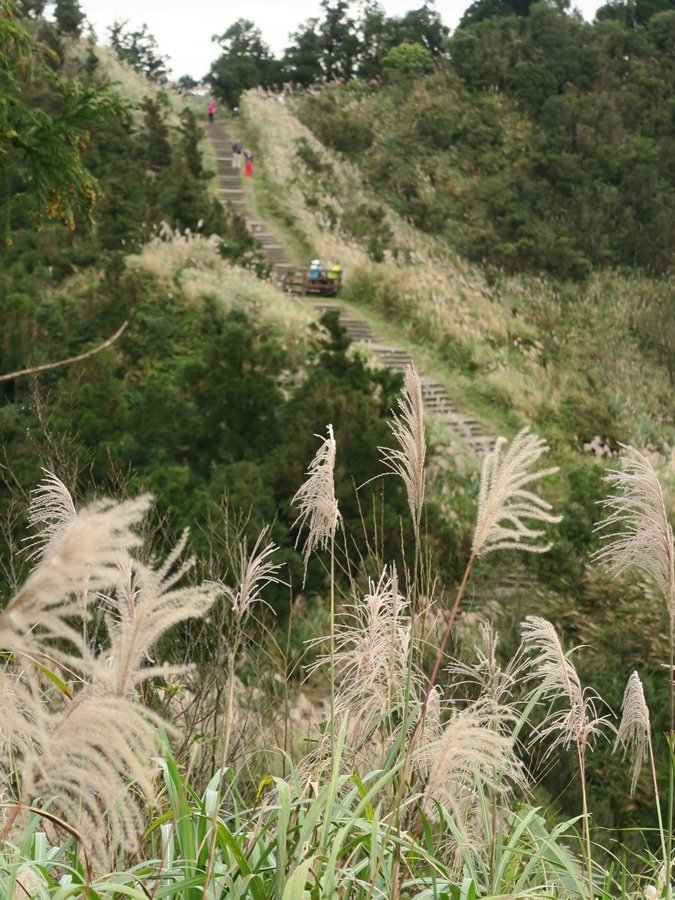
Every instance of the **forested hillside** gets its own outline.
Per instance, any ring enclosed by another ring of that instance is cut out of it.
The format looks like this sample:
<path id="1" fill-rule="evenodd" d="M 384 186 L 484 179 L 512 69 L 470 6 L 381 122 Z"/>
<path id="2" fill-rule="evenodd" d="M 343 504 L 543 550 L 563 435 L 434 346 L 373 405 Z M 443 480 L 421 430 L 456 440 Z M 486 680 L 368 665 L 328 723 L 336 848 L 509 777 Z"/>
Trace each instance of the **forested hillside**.
<path id="1" fill-rule="evenodd" d="M 342 263 L 345 283 L 337 302 L 415 360 L 403 377 L 375 364 L 375 354 L 349 343 L 336 311 L 320 315 L 309 300 L 282 293 L 254 229 L 217 198 L 214 151 L 200 123 L 208 97 L 188 97 L 169 86 L 168 62 L 147 28 L 114 22 L 106 49 L 87 38 L 80 4 L 0 1 L 0 314 L 0 712 L 0 893 L 3 897 L 346 900 L 672 899 L 675 792 L 675 584 L 672 528 L 675 358 L 672 201 L 675 197 L 675 12 L 666 0 L 609 3 L 591 25 L 559 4 L 476 0 L 453 33 L 429 5 L 394 17 L 376 5 L 322 0 L 319 13 L 292 33 L 285 55 L 275 59 L 254 22 L 242 18 L 214 39 L 220 51 L 205 81 L 255 154 L 255 178 L 243 180 L 245 205 L 272 229 L 301 270 L 313 256 Z M 482 461 L 426 410 L 419 369 L 496 439 Z"/>
<path id="2" fill-rule="evenodd" d="M 671 46 L 675 12 L 662 12 L 640 27 L 611 18 L 592 24 L 540 3 L 526 16 L 497 16 L 458 29 L 447 43 L 446 56 L 426 78 L 402 66 L 385 69 L 385 86 L 358 81 L 302 100 L 302 118 L 323 141 L 359 163 L 376 192 L 421 230 L 444 237 L 466 258 L 511 272 L 546 271 L 564 279 L 584 279 L 596 268 L 639 268 L 656 276 L 670 272 L 675 246 L 672 211 L 675 194 L 675 141 L 673 134 L 674 59 Z"/>

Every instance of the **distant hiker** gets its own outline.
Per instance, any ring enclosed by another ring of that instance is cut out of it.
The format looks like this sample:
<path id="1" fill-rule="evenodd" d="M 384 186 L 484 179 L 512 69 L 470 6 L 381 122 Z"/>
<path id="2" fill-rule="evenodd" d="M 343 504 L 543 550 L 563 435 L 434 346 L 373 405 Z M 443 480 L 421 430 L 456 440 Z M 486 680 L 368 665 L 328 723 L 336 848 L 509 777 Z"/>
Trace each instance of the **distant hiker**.
<path id="1" fill-rule="evenodd" d="M 233 169 L 239 170 L 241 169 L 242 153 L 242 146 L 241 142 L 239 138 L 237 138 L 232 146 L 232 165 Z"/>
<path id="2" fill-rule="evenodd" d="M 236 105 L 233 109 L 233 114 L 235 117 L 239 117 L 240 113 L 239 107 L 237 106 Z"/>
<path id="3" fill-rule="evenodd" d="M 320 279 L 322 275 L 322 268 L 321 263 L 319 259 L 315 259 L 310 262 L 309 271 L 309 279 L 313 281 Z"/>
<path id="4" fill-rule="evenodd" d="M 244 150 L 244 171 L 245 177 L 252 178 L 253 176 L 253 162 L 254 158 L 252 152 L 249 150 Z"/>
<path id="5" fill-rule="evenodd" d="M 339 281 L 341 278 L 342 269 L 340 264 L 337 262 L 329 269 L 327 276 L 328 280 L 333 281 Z"/>
<path id="6" fill-rule="evenodd" d="M 216 104 L 213 98 L 209 103 L 207 109 L 208 117 L 208 121 L 211 125 L 215 122 Z"/>

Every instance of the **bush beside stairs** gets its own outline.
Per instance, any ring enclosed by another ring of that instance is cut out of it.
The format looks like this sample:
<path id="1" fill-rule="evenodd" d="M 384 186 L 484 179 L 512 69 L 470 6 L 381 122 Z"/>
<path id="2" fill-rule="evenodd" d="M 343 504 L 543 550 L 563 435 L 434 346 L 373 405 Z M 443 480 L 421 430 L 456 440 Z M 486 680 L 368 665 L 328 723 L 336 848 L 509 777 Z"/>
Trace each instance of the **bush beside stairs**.
<path id="1" fill-rule="evenodd" d="M 235 138 L 228 125 L 217 123 L 206 127 L 215 152 L 218 182 L 217 187 L 219 200 L 243 219 L 247 228 L 260 244 L 280 285 L 288 270 L 299 267 L 288 256 L 284 248 L 267 224 L 254 217 L 247 205 L 242 185 L 243 171 L 233 169 L 231 148 Z M 477 420 L 457 409 L 443 385 L 432 377 L 426 377 L 420 372 L 425 409 L 451 428 L 475 457 L 481 458 L 494 447 L 495 441 Z M 341 324 L 352 341 L 369 349 L 378 359 L 382 366 L 401 373 L 414 361 L 406 350 L 378 341 L 369 324 L 343 303 L 314 302 L 313 306 L 319 317 L 326 312 L 338 312 Z"/>

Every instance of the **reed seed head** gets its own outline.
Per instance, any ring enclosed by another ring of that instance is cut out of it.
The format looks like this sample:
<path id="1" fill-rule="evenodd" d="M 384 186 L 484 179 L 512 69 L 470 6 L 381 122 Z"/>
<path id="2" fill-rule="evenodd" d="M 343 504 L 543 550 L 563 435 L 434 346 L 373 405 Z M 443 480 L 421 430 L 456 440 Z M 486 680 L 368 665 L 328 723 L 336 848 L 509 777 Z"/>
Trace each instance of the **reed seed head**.
<path id="1" fill-rule="evenodd" d="M 404 483 L 415 532 L 418 537 L 420 516 L 425 494 L 425 463 L 426 445 L 424 421 L 424 411 L 420 376 L 413 364 L 407 366 L 404 376 L 404 387 L 402 395 L 399 399 L 399 413 L 394 413 L 390 427 L 399 447 L 393 449 L 381 447 L 379 449 L 386 467 L 393 473 L 401 477 Z"/>
<path id="2" fill-rule="evenodd" d="M 479 557 L 491 551 L 503 549 L 518 549 L 541 554 L 551 548 L 551 543 L 538 543 L 546 532 L 526 526 L 524 520 L 548 523 L 558 523 L 562 518 L 551 513 L 552 506 L 526 487 L 557 471 L 557 467 L 534 471 L 530 470 L 548 449 L 545 441 L 525 428 L 515 437 L 507 451 L 503 451 L 507 440 L 499 438 L 493 451 L 486 456 L 483 465 L 480 487 L 477 520 L 472 547 L 473 556 Z"/>
<path id="3" fill-rule="evenodd" d="M 637 449 L 624 445 L 620 462 L 621 468 L 605 475 L 605 480 L 615 491 L 602 504 L 608 514 L 595 528 L 602 532 L 606 544 L 592 556 L 595 561 L 608 567 L 615 577 L 630 568 L 635 568 L 653 578 L 662 593 L 672 624 L 675 620 L 675 555 L 672 530 L 668 517 L 662 487 L 650 462 Z"/>
<path id="4" fill-rule="evenodd" d="M 328 436 L 322 440 L 322 444 L 309 466 L 305 483 L 300 487 L 291 501 L 299 510 L 299 514 L 294 523 L 301 531 L 307 525 L 308 531 L 303 553 L 306 569 L 311 552 L 316 548 L 327 549 L 333 540 L 341 519 L 334 491 L 334 471 L 336 455 L 336 443 L 334 439 L 332 424 L 327 426 Z M 300 538 L 299 533 L 296 545 Z"/>

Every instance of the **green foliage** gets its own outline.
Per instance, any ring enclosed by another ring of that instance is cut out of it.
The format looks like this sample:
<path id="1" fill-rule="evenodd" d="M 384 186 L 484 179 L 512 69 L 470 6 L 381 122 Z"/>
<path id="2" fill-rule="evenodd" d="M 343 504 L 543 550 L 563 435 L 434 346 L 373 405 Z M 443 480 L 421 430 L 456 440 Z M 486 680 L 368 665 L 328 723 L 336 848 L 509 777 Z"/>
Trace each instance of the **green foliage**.
<path id="1" fill-rule="evenodd" d="M 159 54 L 159 49 L 156 39 L 149 31 L 147 25 L 142 25 L 140 29 L 132 30 L 127 27 L 128 21 L 117 20 L 108 29 L 110 45 L 119 59 L 129 65 L 138 73 L 153 81 L 163 84 L 167 82 L 169 77 L 168 58 Z"/>
<path id="2" fill-rule="evenodd" d="M 366 247 L 369 257 L 376 262 L 382 262 L 384 258 L 384 252 L 389 246 L 393 236 L 392 231 L 386 220 L 386 210 L 378 204 L 361 203 L 347 211 L 342 220 L 342 228 L 349 235 L 359 240 Z"/>
<path id="3" fill-rule="evenodd" d="M 56 56 L 34 40 L 22 22 L 13 3 L 4 3 L 0 11 L 0 211 L 2 236 L 7 243 L 13 226 L 12 217 L 16 208 L 40 225 L 49 219 L 61 221 L 74 230 L 77 217 L 89 221 L 97 193 L 97 182 L 80 158 L 92 131 L 109 118 L 120 114 L 123 105 L 117 95 L 107 86 L 99 87 L 62 78 L 55 69 Z"/>
<path id="4" fill-rule="evenodd" d="M 213 63 L 205 80 L 212 88 L 215 94 L 231 108 L 237 107 L 242 91 L 259 86 L 270 87 L 278 81 L 279 63 L 274 59 L 268 46 L 264 43 L 260 29 L 256 27 L 252 21 L 243 18 L 238 20 L 221 35 L 213 38 L 223 51 L 220 57 Z"/>
<path id="5" fill-rule="evenodd" d="M 391 78 L 417 77 L 433 72 L 435 68 L 434 59 L 432 53 L 420 44 L 401 44 L 389 50 L 382 59 L 382 70 Z"/>
<path id="6" fill-rule="evenodd" d="M 675 200 L 675 184 L 669 111 L 675 76 L 667 38 L 673 13 L 662 12 L 635 28 L 604 20 L 591 25 L 552 6 L 538 3 L 518 14 L 491 15 L 457 29 L 448 44 L 450 59 L 441 70 L 422 79 L 405 78 L 378 91 L 335 88 L 302 99 L 298 106 L 301 117 L 323 143 L 352 155 L 380 197 L 421 229 L 443 237 L 470 260 L 510 271 L 548 272 L 564 280 L 585 280 L 593 269 L 611 266 L 638 267 L 657 276 L 669 272 L 674 248 L 669 212 Z M 385 51 L 378 64 L 389 53 L 413 54 L 412 44 Z"/>
<path id="7" fill-rule="evenodd" d="M 56 0 L 54 8 L 54 17 L 59 34 L 63 34 L 78 37 L 80 36 L 85 18 L 78 0 Z"/>

